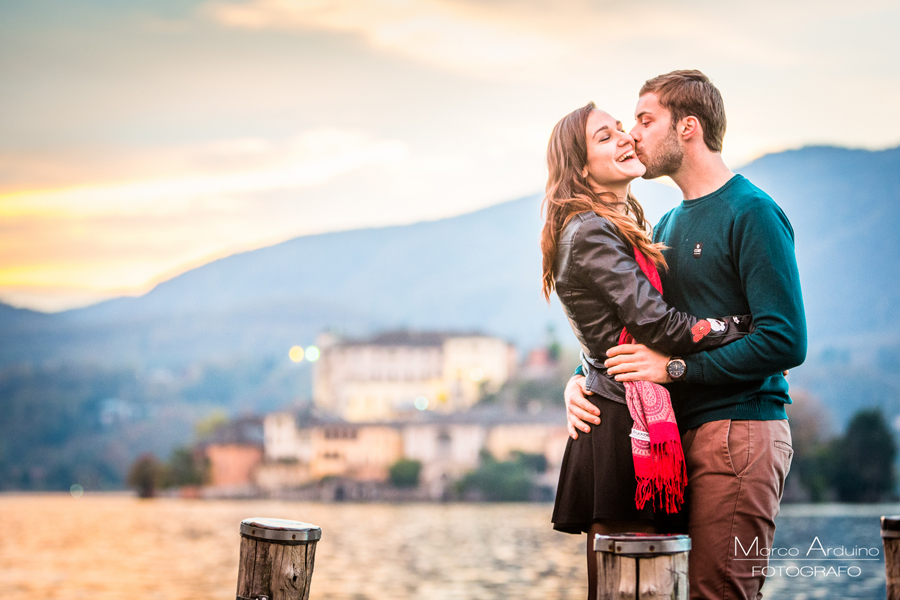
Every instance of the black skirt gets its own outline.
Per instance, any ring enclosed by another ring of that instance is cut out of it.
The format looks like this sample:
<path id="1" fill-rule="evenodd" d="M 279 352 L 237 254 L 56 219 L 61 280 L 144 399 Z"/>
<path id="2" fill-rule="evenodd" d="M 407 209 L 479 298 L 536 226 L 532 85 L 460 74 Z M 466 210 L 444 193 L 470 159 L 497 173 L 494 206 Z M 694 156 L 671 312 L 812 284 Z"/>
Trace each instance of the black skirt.
<path id="1" fill-rule="evenodd" d="M 563 460 L 552 518 L 554 529 L 573 534 L 588 532 L 592 523 L 598 521 L 652 521 L 661 533 L 680 531 L 683 527 L 678 517 L 654 512 L 651 500 L 640 510 L 636 508 L 635 499 L 636 485 L 630 435 L 633 421 L 625 404 L 594 395 L 588 397 L 601 411 L 599 426 L 591 424 L 591 433 L 579 432 L 577 441 L 569 438 Z"/>

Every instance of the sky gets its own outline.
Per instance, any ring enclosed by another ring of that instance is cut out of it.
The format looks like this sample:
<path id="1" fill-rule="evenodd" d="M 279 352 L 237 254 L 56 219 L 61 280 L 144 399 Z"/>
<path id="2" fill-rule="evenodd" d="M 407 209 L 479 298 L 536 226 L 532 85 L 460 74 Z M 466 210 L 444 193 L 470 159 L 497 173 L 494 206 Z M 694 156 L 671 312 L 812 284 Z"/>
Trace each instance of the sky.
<path id="1" fill-rule="evenodd" d="M 817 143 L 876 149 L 900 145 L 900 4 L 893 0 L 726 3 L 712 0 L 622 2 L 559 0 L 129 0 L 0 1 L 0 302 L 54 312 L 117 296 L 143 294 L 159 282 L 214 259 L 307 234 L 445 218 L 542 191 L 546 179 L 545 150 L 551 127 L 564 115 L 591 100 L 631 127 L 638 89 L 647 78 L 683 67 L 703 70 L 723 93 L 729 120 L 723 156 L 735 168 L 765 154 Z"/>

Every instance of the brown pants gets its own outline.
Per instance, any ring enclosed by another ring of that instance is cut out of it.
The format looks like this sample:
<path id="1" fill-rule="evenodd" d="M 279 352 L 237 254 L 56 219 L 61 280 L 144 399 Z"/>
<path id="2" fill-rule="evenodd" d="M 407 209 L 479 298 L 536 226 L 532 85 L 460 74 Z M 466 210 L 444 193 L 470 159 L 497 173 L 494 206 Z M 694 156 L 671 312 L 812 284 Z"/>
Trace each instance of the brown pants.
<path id="1" fill-rule="evenodd" d="M 689 572 L 690 594 L 691 599 L 754 600 L 762 598 L 760 590 L 765 580 L 762 570 L 768 563 L 766 550 L 773 546 L 776 517 L 793 454 L 790 430 L 786 420 L 767 421 L 724 420 L 706 423 L 685 433 L 682 439 L 688 473 L 688 531 L 692 539 L 692 549 L 689 555 Z"/>

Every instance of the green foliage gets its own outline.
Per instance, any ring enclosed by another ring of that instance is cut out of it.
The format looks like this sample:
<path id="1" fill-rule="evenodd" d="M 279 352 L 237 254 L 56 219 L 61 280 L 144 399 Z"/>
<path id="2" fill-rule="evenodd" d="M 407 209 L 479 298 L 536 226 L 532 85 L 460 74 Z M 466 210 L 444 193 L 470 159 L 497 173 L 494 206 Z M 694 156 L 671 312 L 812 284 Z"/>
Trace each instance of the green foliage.
<path id="1" fill-rule="evenodd" d="M 67 490 L 76 482 L 88 489 L 108 489 L 120 486 L 129 461 L 125 444 L 117 442 L 110 433 L 113 426 L 102 420 L 107 405 L 116 403 L 131 404 L 137 384 L 134 374 L 124 371 L 100 371 L 88 368 L 62 367 L 34 368 L 25 365 L 0 369 L 0 489 Z"/>
<path id="2" fill-rule="evenodd" d="M 822 502 L 828 500 L 832 494 L 826 471 L 829 458 L 829 441 L 825 436 L 827 425 L 827 410 L 817 398 L 806 392 L 800 391 L 791 394 L 793 402 L 788 408 L 794 453 L 789 478 L 799 480 L 799 485 L 795 488 L 787 487 L 795 491 L 789 501 L 805 501 Z M 784 499 L 788 501 L 788 491 Z"/>
<path id="3" fill-rule="evenodd" d="M 555 362 L 559 361 L 562 355 L 562 347 L 557 337 L 556 336 L 554 324 L 548 324 L 547 329 L 547 347 L 548 357 L 551 361 Z"/>
<path id="4" fill-rule="evenodd" d="M 511 455 L 514 462 L 520 465 L 527 470 L 539 474 L 544 473 L 548 467 L 548 463 L 544 454 L 538 453 L 530 453 L 518 451 L 513 451 Z"/>
<path id="5" fill-rule="evenodd" d="M 127 476 L 127 484 L 137 491 L 139 497 L 144 498 L 149 498 L 155 496 L 157 490 L 164 481 L 165 475 L 165 468 L 154 455 L 147 453 L 140 456 L 131 467 Z"/>
<path id="6" fill-rule="evenodd" d="M 866 409 L 855 412 L 843 436 L 824 436 L 826 410 L 815 397 L 803 392 L 792 393 L 794 403 L 789 409 L 794 455 L 789 477 L 798 478 L 802 494 L 794 494 L 793 500 L 820 502 L 837 500 L 845 502 L 874 502 L 892 499 L 896 481 L 894 467 L 897 451 L 893 433 L 880 409 Z"/>
<path id="7" fill-rule="evenodd" d="M 228 424 L 229 420 L 228 412 L 218 408 L 206 417 L 198 421 L 194 427 L 194 434 L 196 438 L 203 439 L 211 436 L 224 426 Z"/>
<path id="8" fill-rule="evenodd" d="M 893 435 L 883 414 L 880 409 L 869 409 L 857 412 L 849 424 L 845 435 L 832 441 L 828 455 L 828 471 L 830 482 L 836 491 L 839 500 L 847 502 L 878 502 L 892 497 L 895 483 L 894 463 L 897 453 L 897 448 Z"/>
<path id="9" fill-rule="evenodd" d="M 791 467 L 791 476 L 797 476 L 800 480 L 801 485 L 806 491 L 811 502 L 826 502 L 834 495 L 831 485 L 831 445 L 824 445 L 801 456 L 795 455 Z"/>
<path id="10" fill-rule="evenodd" d="M 498 461 L 491 456 L 489 452 L 483 450 L 481 454 L 481 463 L 478 469 L 467 474 L 458 482 L 458 489 L 463 496 L 475 497 L 488 501 L 527 501 L 533 498 L 537 490 L 534 481 L 538 462 L 532 454 L 520 453 L 511 461 Z"/>
<path id="11" fill-rule="evenodd" d="M 0 367 L 0 490 L 67 490 L 76 482 L 88 490 L 124 488 L 128 469 L 142 451 L 166 457 L 174 448 L 190 442 L 195 425 L 199 436 L 215 431 L 227 414 L 274 409 L 296 399 L 297 390 L 310 371 L 268 359 L 211 365 L 198 364 L 180 371 L 100 368 L 82 363 L 40 367 L 24 365 Z"/>
<path id="12" fill-rule="evenodd" d="M 390 466 L 389 471 L 389 477 L 392 485 L 399 488 L 413 488 L 419 485 L 422 464 L 419 460 L 401 459 Z"/>
<path id="13" fill-rule="evenodd" d="M 164 478 L 161 487 L 198 486 L 204 484 L 207 478 L 209 467 L 209 462 L 203 455 L 188 447 L 182 447 L 174 450 L 164 470 Z"/>

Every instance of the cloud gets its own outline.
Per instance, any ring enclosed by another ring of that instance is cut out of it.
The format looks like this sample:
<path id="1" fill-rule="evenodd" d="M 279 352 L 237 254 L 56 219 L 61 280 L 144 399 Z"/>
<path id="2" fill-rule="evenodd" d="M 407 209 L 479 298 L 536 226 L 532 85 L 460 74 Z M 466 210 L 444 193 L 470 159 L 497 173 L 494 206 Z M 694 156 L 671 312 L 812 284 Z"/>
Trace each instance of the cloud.
<path id="1" fill-rule="evenodd" d="M 359 35 L 372 47 L 397 53 L 431 65 L 477 72 L 488 72 L 506 68 L 550 64 L 568 50 L 565 40 L 515 17 L 511 7 L 499 12 L 496 7 L 472 5 L 435 0 L 251 0 L 238 4 L 215 1 L 205 4 L 204 11 L 223 26 L 253 30 L 326 31 Z"/>
<path id="2" fill-rule="evenodd" d="M 898 55 L 896 0 L 865 0 L 861 3 L 760 0 L 753 9 L 709 0 L 652 0 L 639 4 L 567 0 L 199 0 L 151 16 L 135 7 L 97 8 L 99 19 L 68 22 L 68 12 L 51 22 L 36 8 L 24 18 L 0 20 L 12 61 L 0 61 L 4 111 L 0 118 L 0 297 L 31 306 L 57 308 L 120 293 L 137 293 L 163 278 L 214 258 L 304 234 L 403 223 L 457 214 L 541 190 L 545 177 L 544 152 L 551 127 L 562 115 L 592 99 L 628 124 L 643 80 L 675 68 L 700 67 L 722 90 L 730 116 L 725 161 L 736 165 L 764 151 L 815 142 L 878 147 L 897 144 L 900 126 L 889 118 L 870 128 L 834 128 L 834 116 L 890 115 L 900 84 L 892 59 Z M 84 12 L 87 4 L 75 0 L 72 11 Z"/>
<path id="3" fill-rule="evenodd" d="M 194 174 L 143 179 L 135 181 L 0 193 L 0 299 L 45 310 L 55 310 L 88 304 L 115 295 L 144 293 L 160 281 L 219 257 L 286 239 L 315 227 L 315 219 L 299 220 L 296 212 L 334 212 L 335 202 L 315 202 L 333 179 L 351 179 L 365 173 L 398 170 L 409 161 L 407 144 L 391 140 L 375 140 L 355 131 L 319 128 L 280 143 L 262 139 L 236 139 L 203 144 L 177 152 L 164 151 L 160 162 L 171 162 L 173 154 L 179 154 Z"/>
<path id="4" fill-rule="evenodd" d="M 407 154 L 406 145 L 397 141 L 368 139 L 363 134 L 331 129 L 306 132 L 280 148 L 265 140 L 235 140 L 207 145 L 203 150 L 208 162 L 221 162 L 233 154 L 242 162 L 249 155 L 264 155 L 268 164 L 252 169 L 227 170 L 218 172 L 113 184 L 85 185 L 62 189 L 30 190 L 0 194 L 0 217 L 7 218 L 29 216 L 59 217 L 64 216 L 77 218 L 114 215 L 161 215 L 182 212 L 189 207 L 206 204 L 210 209 L 226 208 L 237 196 L 316 186 L 360 168 L 387 165 L 404 159 Z"/>

